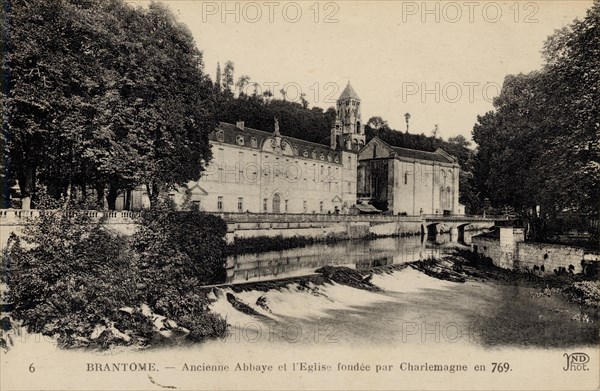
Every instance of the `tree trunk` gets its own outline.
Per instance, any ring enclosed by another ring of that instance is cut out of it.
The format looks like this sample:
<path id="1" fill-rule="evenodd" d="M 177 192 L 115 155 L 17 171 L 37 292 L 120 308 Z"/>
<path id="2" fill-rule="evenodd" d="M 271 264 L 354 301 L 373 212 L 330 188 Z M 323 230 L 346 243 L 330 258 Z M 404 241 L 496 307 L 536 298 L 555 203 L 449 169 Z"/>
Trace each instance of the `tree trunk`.
<path id="1" fill-rule="evenodd" d="M 109 210 L 115 210 L 116 208 L 116 200 L 118 196 L 118 189 L 113 180 L 109 185 L 109 189 L 107 197 L 108 207 Z"/>
<path id="2" fill-rule="evenodd" d="M 157 206 L 161 198 L 164 189 L 163 188 L 160 183 L 154 182 L 153 182 L 146 184 L 146 186 L 150 203 L 150 207 L 153 208 Z"/>
<path id="3" fill-rule="evenodd" d="M 100 210 L 104 210 L 105 208 L 104 186 L 105 185 L 101 184 L 103 185 L 98 184 L 100 185 L 96 185 L 95 189 L 96 191 L 96 204 L 98 209 Z"/>
<path id="4" fill-rule="evenodd" d="M 22 200 L 22 209 L 31 209 L 32 205 L 32 197 L 35 191 L 35 178 L 36 168 L 32 166 L 24 168 L 24 169 L 19 176 L 19 183 Z"/>

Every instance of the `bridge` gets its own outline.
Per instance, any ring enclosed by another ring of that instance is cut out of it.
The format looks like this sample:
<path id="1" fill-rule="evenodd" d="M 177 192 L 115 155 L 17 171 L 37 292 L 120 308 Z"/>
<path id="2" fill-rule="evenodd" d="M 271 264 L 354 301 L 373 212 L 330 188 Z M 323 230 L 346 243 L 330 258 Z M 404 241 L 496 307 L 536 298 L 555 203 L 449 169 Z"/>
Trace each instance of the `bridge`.
<path id="1" fill-rule="evenodd" d="M 503 220 L 508 220 L 509 216 L 484 216 L 452 215 L 422 215 L 422 234 L 427 233 L 427 235 L 434 236 L 440 233 L 449 233 L 453 235 L 457 234 L 460 238 L 464 234 L 464 231 L 490 228 L 494 225 L 496 221 Z"/>

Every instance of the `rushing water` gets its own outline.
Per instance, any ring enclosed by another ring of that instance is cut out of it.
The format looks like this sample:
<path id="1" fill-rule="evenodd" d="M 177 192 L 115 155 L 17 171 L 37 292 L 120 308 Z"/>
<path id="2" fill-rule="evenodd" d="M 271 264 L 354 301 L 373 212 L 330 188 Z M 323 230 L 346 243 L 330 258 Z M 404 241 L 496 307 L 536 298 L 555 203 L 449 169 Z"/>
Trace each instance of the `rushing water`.
<path id="1" fill-rule="evenodd" d="M 364 269 L 377 266 L 410 262 L 431 257 L 439 256 L 456 248 L 469 248 L 473 232 L 465 232 L 464 236 L 459 239 L 456 235 L 444 234 L 438 235 L 434 238 L 425 236 L 395 237 L 366 240 L 354 240 L 344 241 L 332 244 L 317 244 L 301 248 L 279 251 L 231 256 L 227 259 L 228 273 L 227 282 L 233 282 L 256 281 L 311 274 L 321 266 L 330 265 L 345 266 L 358 269 Z"/>

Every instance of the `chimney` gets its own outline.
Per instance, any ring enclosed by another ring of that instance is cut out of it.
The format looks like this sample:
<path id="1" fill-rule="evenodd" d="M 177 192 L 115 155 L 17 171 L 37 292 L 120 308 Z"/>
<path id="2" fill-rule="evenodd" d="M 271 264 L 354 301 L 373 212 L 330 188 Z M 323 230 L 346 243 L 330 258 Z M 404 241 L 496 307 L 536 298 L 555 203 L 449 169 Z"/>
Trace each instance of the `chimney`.
<path id="1" fill-rule="evenodd" d="M 236 123 L 236 127 L 241 130 L 244 130 L 244 121 L 237 121 Z"/>

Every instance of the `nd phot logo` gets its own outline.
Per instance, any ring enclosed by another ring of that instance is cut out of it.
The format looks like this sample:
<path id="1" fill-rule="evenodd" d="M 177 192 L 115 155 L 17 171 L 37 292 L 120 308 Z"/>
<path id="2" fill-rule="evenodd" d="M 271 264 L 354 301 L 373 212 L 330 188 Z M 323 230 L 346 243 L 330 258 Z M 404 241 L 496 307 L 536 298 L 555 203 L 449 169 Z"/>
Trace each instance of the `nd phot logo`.
<path id="1" fill-rule="evenodd" d="M 574 353 L 570 354 L 564 353 L 562 357 L 566 357 L 566 364 L 563 370 L 566 371 L 588 371 L 589 369 L 586 364 L 588 363 L 590 359 L 588 355 L 584 353 Z"/>

